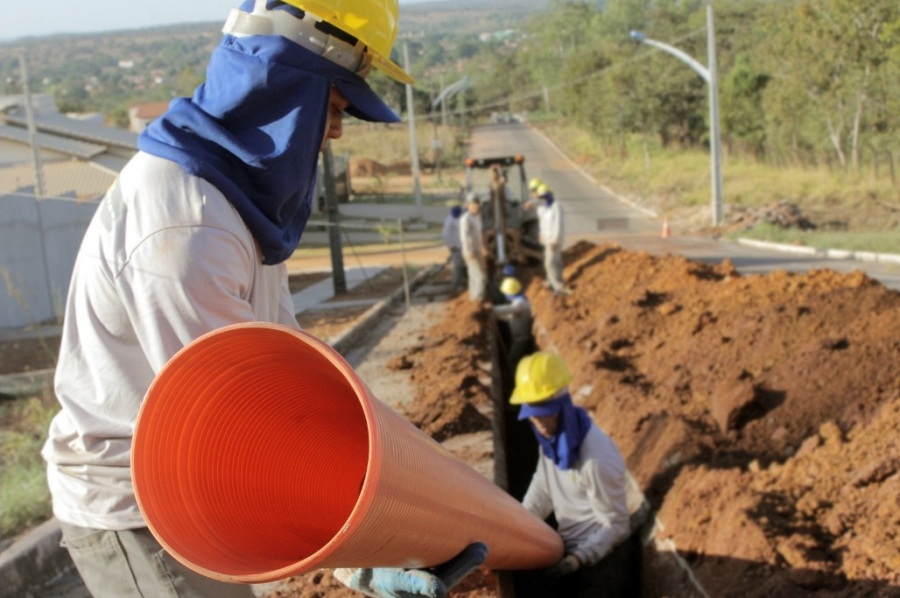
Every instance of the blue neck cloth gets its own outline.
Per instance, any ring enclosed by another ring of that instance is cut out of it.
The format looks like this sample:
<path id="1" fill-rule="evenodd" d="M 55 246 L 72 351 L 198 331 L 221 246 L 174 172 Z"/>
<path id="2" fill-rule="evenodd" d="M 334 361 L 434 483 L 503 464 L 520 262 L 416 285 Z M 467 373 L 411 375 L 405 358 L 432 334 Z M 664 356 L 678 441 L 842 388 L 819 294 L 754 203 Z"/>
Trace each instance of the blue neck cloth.
<path id="1" fill-rule="evenodd" d="M 550 207 L 553 203 L 555 199 L 552 193 L 551 192 L 547 192 L 547 193 L 541 196 L 541 199 L 545 201 L 547 207 Z"/>
<path id="2" fill-rule="evenodd" d="M 316 185 L 317 161 L 324 134 L 331 85 L 339 87 L 366 85 L 356 75 L 280 36 L 253 36 L 238 38 L 226 34 L 210 58 L 205 83 L 197 88 L 192 98 L 179 98 L 172 101 L 168 111 L 141 134 L 137 143 L 140 150 L 177 163 L 188 173 L 205 179 L 217 188 L 235 208 L 259 244 L 265 264 L 278 264 L 287 259 L 296 248 L 311 212 Z"/>
<path id="3" fill-rule="evenodd" d="M 460 217 L 462 213 L 462 208 L 458 206 L 455 206 L 451 208 L 450 212 L 453 218 L 460 218 Z"/>
<path id="4" fill-rule="evenodd" d="M 559 426 L 555 435 L 548 438 L 539 433 L 532 423 L 530 425 L 543 453 L 546 457 L 554 462 L 557 467 L 563 470 L 571 469 L 579 458 L 581 444 L 593 424 L 590 417 L 584 409 L 573 404 L 570 393 L 566 392 L 557 398 L 534 404 L 524 404 L 520 410 L 519 419 L 524 419 L 532 415 L 550 415 L 557 412 L 560 417 Z"/>

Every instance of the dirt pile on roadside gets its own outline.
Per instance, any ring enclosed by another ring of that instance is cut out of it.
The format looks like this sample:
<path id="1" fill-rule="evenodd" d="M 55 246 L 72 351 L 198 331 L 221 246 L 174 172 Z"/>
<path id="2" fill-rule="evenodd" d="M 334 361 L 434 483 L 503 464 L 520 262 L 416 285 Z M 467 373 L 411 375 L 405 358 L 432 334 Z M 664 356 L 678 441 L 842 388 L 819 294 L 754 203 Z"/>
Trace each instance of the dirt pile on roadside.
<path id="1" fill-rule="evenodd" d="M 900 311 L 900 295 L 859 273 L 843 275 L 826 269 L 803 274 L 740 275 L 728 261 L 712 266 L 677 257 L 628 252 L 617 246 L 582 243 L 565 252 L 566 277 L 573 294 L 557 297 L 541 286 L 541 269 L 519 269 L 534 310 L 539 347 L 560 351 L 574 372 L 573 395 L 618 442 L 631 470 L 653 504 L 662 527 L 657 537 L 671 541 L 709 596 L 896 596 L 900 590 Z M 489 402 L 488 345 L 483 326 L 486 313 L 462 295 L 447 303 L 447 316 L 391 362 L 393 367 L 410 371 L 418 396 L 406 416 L 435 437 L 444 438 L 490 425 L 478 410 Z M 649 549 L 645 596 L 687 595 L 685 576 L 659 567 L 662 553 Z M 480 570 L 456 596 L 496 596 L 495 580 Z M 343 595 L 327 573 L 317 573 L 319 582 L 287 596 Z"/>
<path id="2" fill-rule="evenodd" d="M 416 399 L 406 416 L 415 425 L 440 442 L 459 434 L 491 429 L 491 420 L 478 409 L 490 406 L 490 366 L 489 343 L 483 319 L 486 315 L 477 302 L 470 301 L 467 294 L 461 294 L 447 303 L 448 318 L 435 324 L 419 344 L 410 348 L 402 357 L 410 366 L 412 380 L 416 388 Z"/>
<path id="3" fill-rule="evenodd" d="M 535 314 L 539 346 L 560 351 L 575 374 L 573 393 L 618 443 L 632 471 L 659 512 L 664 532 L 690 561 L 702 585 L 714 596 L 798 596 L 823 591 L 830 596 L 887 595 L 900 591 L 900 399 L 900 295 L 859 273 L 844 275 L 827 270 L 800 275 L 777 272 L 767 275 L 740 276 L 728 261 L 714 267 L 674 256 L 656 256 L 583 243 L 566 252 L 566 277 L 574 293 L 568 297 L 556 297 L 533 281 L 528 287 Z"/>

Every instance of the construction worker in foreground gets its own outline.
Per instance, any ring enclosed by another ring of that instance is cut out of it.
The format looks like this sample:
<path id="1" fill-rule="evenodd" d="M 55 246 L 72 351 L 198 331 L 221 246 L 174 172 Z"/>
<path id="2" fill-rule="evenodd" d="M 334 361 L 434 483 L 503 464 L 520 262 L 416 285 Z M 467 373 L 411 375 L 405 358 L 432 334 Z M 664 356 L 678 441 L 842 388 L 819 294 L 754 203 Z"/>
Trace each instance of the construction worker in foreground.
<path id="1" fill-rule="evenodd" d="M 565 549 L 564 557 L 541 576 L 533 576 L 532 582 L 548 584 L 547 592 L 540 595 L 566 597 L 618 597 L 639 595 L 639 540 L 629 514 L 627 473 L 624 460 L 617 447 L 607 434 L 594 424 L 584 409 L 573 404 L 568 387 L 573 377 L 561 356 L 556 353 L 536 352 L 523 358 L 516 367 L 515 388 L 509 403 L 520 406 L 519 419 L 528 421 L 540 446 L 540 455 L 536 471 L 523 499 L 524 507 L 542 519 L 554 514 Z"/>
<path id="2" fill-rule="evenodd" d="M 313 207 L 318 155 L 330 140 L 341 137 L 344 111 L 366 121 L 393 122 L 400 119 L 371 89 L 365 78 L 376 67 L 401 83 L 412 83 L 412 78 L 388 58 L 397 32 L 397 0 L 257 0 L 231 12 L 207 68 L 206 79 L 190 98 L 178 98 L 138 139 L 138 153 L 129 161 L 99 205 L 76 257 L 65 313 L 54 389 L 62 410 L 53 419 L 43 451 L 54 512 L 68 550 L 90 593 L 96 598 L 133 596 L 254 597 L 251 586 L 225 583 L 201 575 L 170 556 L 151 533 L 135 498 L 130 463 L 132 436 L 141 402 L 158 372 L 177 351 L 200 336 L 226 325 L 261 320 L 299 328 L 289 290 L 285 261 L 295 251 Z M 353 570 L 349 581 L 356 589 L 389 595 L 401 590 L 413 595 L 436 596 L 446 591 L 441 581 L 425 571 L 393 569 Z"/>
<path id="3" fill-rule="evenodd" d="M 538 179 L 531 179 L 529 186 L 533 200 L 526 203 L 525 207 L 529 209 L 536 207 L 538 217 L 539 239 L 544 249 L 544 264 L 546 275 L 546 286 L 552 289 L 554 293 L 568 295 L 569 291 L 564 287 L 563 276 L 562 247 L 564 239 L 564 222 L 562 210 L 551 189 Z"/>
<path id="4" fill-rule="evenodd" d="M 473 301 L 480 301 L 484 298 L 487 280 L 486 271 L 486 261 L 487 253 L 483 239 L 483 231 L 481 215 L 481 200 L 475 192 L 469 192 L 466 198 L 466 211 L 460 219 L 460 240 L 462 256 L 465 264 L 468 278 L 469 298 Z"/>

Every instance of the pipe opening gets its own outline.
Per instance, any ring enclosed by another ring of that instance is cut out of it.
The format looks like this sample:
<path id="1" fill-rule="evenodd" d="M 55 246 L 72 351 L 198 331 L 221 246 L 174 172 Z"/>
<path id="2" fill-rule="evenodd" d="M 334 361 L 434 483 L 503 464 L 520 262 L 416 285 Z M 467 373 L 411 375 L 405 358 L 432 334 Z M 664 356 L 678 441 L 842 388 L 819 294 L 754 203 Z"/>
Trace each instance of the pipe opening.
<path id="1" fill-rule="evenodd" d="M 134 468 L 143 472 L 134 478 L 138 499 L 152 530 L 174 556 L 219 578 L 250 578 L 270 573 L 314 556 L 338 535 L 359 500 L 369 461 L 369 436 L 364 409 L 353 385 L 333 360 L 281 330 L 257 327 L 230 329 L 189 348 L 190 354 L 170 362 L 153 383 L 140 413 L 143 433 L 135 436 L 133 452 Z M 163 403 L 154 399 L 165 394 L 176 395 Z M 316 376 L 304 376 L 297 363 Z"/>

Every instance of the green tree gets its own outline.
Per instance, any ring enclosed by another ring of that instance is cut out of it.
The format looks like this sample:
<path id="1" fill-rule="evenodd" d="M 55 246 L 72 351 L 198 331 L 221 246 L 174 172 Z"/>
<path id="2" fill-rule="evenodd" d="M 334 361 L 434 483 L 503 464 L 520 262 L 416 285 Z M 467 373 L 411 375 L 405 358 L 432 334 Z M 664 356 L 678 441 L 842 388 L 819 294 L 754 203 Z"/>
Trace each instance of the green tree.
<path id="1" fill-rule="evenodd" d="M 722 80 L 720 92 L 723 136 L 744 145 L 758 157 L 762 157 L 765 149 L 765 115 L 761 101 L 763 92 L 769 80 L 767 75 L 756 72 L 751 63 L 752 58 L 746 54 L 741 54 L 733 67 Z"/>
<path id="2" fill-rule="evenodd" d="M 884 97 L 883 73 L 890 70 L 891 38 L 884 35 L 886 26 L 897 21 L 900 8 L 895 0 L 871 0 L 862 3 L 855 0 L 799 0 L 788 6 L 771 5 L 766 24 L 771 25 L 772 35 L 760 54 L 761 65 L 772 74 L 776 82 L 767 89 L 766 108 L 772 118 L 782 121 L 794 120 L 807 111 L 815 121 L 806 129 L 794 125 L 792 135 L 811 135 L 805 142 L 814 147 L 822 145 L 823 140 L 829 144 L 838 163 L 843 167 L 858 168 L 862 138 L 873 126 L 873 117 L 878 112 L 869 107 L 874 96 Z M 801 94 L 804 101 L 796 99 L 793 94 Z"/>

